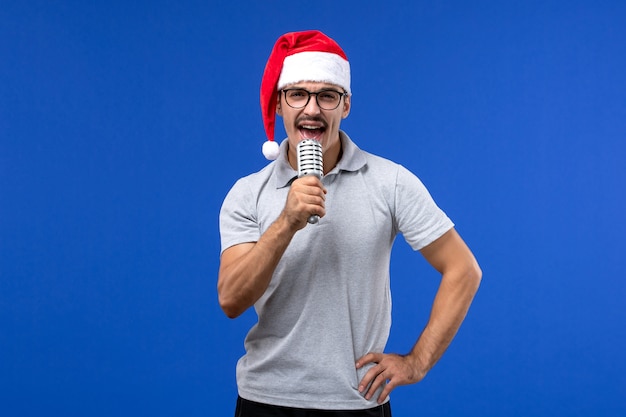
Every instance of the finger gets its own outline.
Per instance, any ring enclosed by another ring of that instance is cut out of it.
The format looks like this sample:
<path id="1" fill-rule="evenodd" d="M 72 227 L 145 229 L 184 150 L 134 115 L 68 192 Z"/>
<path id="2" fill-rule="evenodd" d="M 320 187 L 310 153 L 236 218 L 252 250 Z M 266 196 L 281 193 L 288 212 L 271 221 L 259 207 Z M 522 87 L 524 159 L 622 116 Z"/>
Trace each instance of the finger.
<path id="1" fill-rule="evenodd" d="M 379 363 L 382 359 L 382 354 L 378 353 L 367 353 L 367 354 L 357 360 L 356 365 L 357 369 L 358 369 L 369 363 Z"/>
<path id="2" fill-rule="evenodd" d="M 385 386 L 378 398 L 377 401 L 380 405 L 384 402 L 391 392 L 395 387 L 393 384 L 393 380 L 390 380 Z"/>
<path id="3" fill-rule="evenodd" d="M 298 187 L 315 188 L 319 190 L 324 194 L 326 194 L 327 190 L 324 186 L 320 179 L 314 176 L 307 176 L 296 179 L 292 184 L 292 187 Z"/>
<path id="4" fill-rule="evenodd" d="M 288 195 L 287 206 L 290 210 L 309 214 L 313 210 L 319 211 L 320 209 L 324 211 L 325 205 L 325 196 L 319 189 L 312 187 L 305 187 L 301 186 L 297 188 L 295 186 Z"/>
<path id="5" fill-rule="evenodd" d="M 318 206 L 323 207 L 325 203 L 325 197 L 323 194 L 313 193 L 305 193 L 300 196 L 301 201 L 306 204 L 310 205 L 314 205 Z"/>
<path id="6" fill-rule="evenodd" d="M 382 374 L 384 373 L 379 373 L 374 379 L 371 385 L 370 386 L 368 391 L 365 397 L 368 400 L 370 400 L 378 389 L 385 383 L 386 379 L 386 377 Z"/>
<path id="7" fill-rule="evenodd" d="M 309 206 L 316 206 L 324 208 L 325 204 L 325 196 L 322 191 L 313 187 L 301 189 L 295 192 L 293 196 L 294 200 L 299 204 Z"/>
<path id="8" fill-rule="evenodd" d="M 361 380 L 358 388 L 359 392 L 363 393 L 366 391 L 367 387 L 371 386 L 371 385 L 377 376 L 381 373 L 382 369 L 377 366 L 375 366 L 370 369 L 369 369 Z"/>
<path id="9" fill-rule="evenodd" d="M 307 196 L 307 197 L 303 199 L 302 213 L 305 214 L 307 219 L 310 216 L 316 215 L 320 217 L 324 217 L 325 213 L 325 204 L 323 200 L 318 197 Z"/>
<path id="10" fill-rule="evenodd" d="M 374 379 L 374 378 L 382 371 L 375 366 L 368 370 L 361 380 L 358 387 L 358 392 L 364 393 L 366 389 L 371 383 Z M 378 363 L 382 357 L 382 354 L 372 353 L 370 352 L 358 359 L 355 364 L 356 368 L 359 369 L 370 363 Z"/>

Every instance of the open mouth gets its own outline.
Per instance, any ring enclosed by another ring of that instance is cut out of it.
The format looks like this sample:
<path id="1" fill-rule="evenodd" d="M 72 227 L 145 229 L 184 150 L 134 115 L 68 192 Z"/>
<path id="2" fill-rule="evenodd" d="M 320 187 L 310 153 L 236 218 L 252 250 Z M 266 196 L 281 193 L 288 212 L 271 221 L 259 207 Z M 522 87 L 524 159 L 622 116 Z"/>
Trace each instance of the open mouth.
<path id="1" fill-rule="evenodd" d="M 326 126 L 323 124 L 318 122 L 314 123 L 310 122 L 306 122 L 299 125 L 298 128 L 302 140 L 307 139 L 320 140 L 322 136 L 326 129 Z"/>

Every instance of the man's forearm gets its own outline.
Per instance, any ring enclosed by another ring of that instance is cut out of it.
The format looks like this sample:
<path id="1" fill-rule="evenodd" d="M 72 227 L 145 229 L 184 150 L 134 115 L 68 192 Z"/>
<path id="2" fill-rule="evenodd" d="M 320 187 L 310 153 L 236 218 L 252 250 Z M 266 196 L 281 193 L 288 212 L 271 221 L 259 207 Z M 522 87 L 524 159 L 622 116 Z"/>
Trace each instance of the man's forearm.
<path id="1" fill-rule="evenodd" d="M 220 304 L 227 316 L 233 318 L 238 316 L 255 303 L 263 294 L 269 285 L 274 271 L 296 231 L 281 215 L 256 242 L 227 249 L 222 256 L 218 280 L 218 291 Z"/>
<path id="2" fill-rule="evenodd" d="M 439 289 L 435 298 L 428 323 L 409 355 L 415 362 L 419 370 L 425 375 L 436 363 L 447 349 L 462 323 L 467 313 L 480 282 L 482 274 L 477 264 L 468 267 L 462 271 L 452 271 L 443 275 Z"/>

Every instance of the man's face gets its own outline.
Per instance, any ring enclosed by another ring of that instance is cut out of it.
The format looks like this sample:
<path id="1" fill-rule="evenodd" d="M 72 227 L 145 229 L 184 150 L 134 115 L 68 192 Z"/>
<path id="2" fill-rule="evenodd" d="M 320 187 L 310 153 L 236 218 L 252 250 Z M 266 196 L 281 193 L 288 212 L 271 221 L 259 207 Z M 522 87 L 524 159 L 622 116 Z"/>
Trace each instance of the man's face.
<path id="1" fill-rule="evenodd" d="M 281 92 L 276 111 L 282 118 L 289 142 L 289 160 L 291 161 L 295 154 L 297 144 L 304 139 L 314 139 L 320 141 L 324 153 L 328 152 L 340 152 L 339 128 L 341 120 L 349 115 L 350 107 L 350 96 L 342 97 L 337 108 L 333 110 L 324 110 L 318 106 L 315 95 L 311 95 L 309 102 L 305 107 L 297 109 L 289 106 L 285 100 L 285 94 Z M 298 88 L 306 90 L 312 93 L 316 93 L 323 90 L 330 89 L 344 93 L 343 89 L 333 84 L 313 82 L 302 82 L 284 87 L 290 89 Z"/>

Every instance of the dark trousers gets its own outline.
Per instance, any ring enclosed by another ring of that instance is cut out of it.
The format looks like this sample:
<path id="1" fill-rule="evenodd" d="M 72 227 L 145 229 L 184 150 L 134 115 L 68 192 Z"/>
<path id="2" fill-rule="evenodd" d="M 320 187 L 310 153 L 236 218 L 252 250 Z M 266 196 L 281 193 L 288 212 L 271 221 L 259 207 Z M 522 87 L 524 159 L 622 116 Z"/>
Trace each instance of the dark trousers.
<path id="1" fill-rule="evenodd" d="M 391 408 L 389 402 L 373 408 L 362 410 L 328 410 L 306 409 L 278 406 L 259 403 L 251 401 L 238 397 L 235 413 L 235 417 L 391 417 Z"/>

